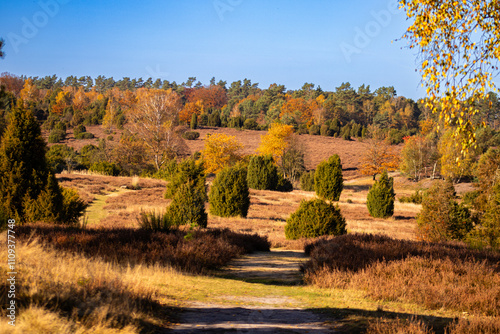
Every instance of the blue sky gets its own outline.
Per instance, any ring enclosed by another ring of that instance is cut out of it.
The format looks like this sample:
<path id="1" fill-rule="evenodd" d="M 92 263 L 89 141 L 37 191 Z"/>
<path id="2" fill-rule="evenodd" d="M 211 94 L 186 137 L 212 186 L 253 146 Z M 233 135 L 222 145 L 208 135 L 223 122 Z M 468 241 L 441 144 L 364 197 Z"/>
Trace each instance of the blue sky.
<path id="1" fill-rule="evenodd" d="M 350 82 L 355 89 L 362 84 L 370 85 L 372 90 L 382 86 L 394 86 L 398 94 L 416 99 L 424 96 L 416 66 L 414 51 L 407 49 L 405 41 L 397 41 L 408 25 L 403 12 L 397 10 L 396 1 L 380 0 L 311 0 L 307 1 L 263 0 L 186 0 L 182 1 L 162 0 L 140 1 L 118 0 L 32 0 L 0 1 L 0 35 L 6 42 L 6 57 L 0 61 L 0 72 L 10 72 L 18 75 L 41 76 L 56 74 L 61 77 L 89 75 L 93 77 L 103 75 L 117 79 L 127 76 L 133 78 L 159 78 L 180 83 L 192 75 L 206 85 L 212 77 L 230 82 L 247 78 L 264 89 L 273 83 L 283 84 L 289 89 L 298 89 L 306 82 L 317 84 L 325 90 L 333 90 L 343 82 Z"/>

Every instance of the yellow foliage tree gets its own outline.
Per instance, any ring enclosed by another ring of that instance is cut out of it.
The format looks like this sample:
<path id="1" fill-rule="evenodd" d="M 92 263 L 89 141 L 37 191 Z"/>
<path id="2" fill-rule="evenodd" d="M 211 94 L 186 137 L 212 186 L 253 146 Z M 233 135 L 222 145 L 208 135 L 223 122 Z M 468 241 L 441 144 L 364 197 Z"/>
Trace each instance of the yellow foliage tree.
<path id="1" fill-rule="evenodd" d="M 207 173 L 217 173 L 227 166 L 233 165 L 241 159 L 242 155 L 240 151 L 243 147 L 243 145 L 237 141 L 235 136 L 231 136 L 223 134 L 212 134 L 205 139 L 205 144 L 202 154 L 205 169 Z"/>
<path id="2" fill-rule="evenodd" d="M 427 106 L 439 114 L 446 126 L 455 124 L 454 137 L 461 140 L 461 152 L 464 156 L 469 147 L 475 144 L 474 128 L 471 117 L 478 113 L 478 101 L 485 99 L 490 91 L 497 91 L 493 78 L 497 71 L 500 58 L 500 7 L 498 1 L 466 0 L 441 0 L 437 1 L 421 0 L 399 0 L 400 5 L 406 12 L 412 23 L 403 37 L 409 40 L 409 47 L 418 49 L 420 53 L 421 71 L 424 85 L 427 89 L 428 101 Z"/>
<path id="3" fill-rule="evenodd" d="M 456 140 L 453 129 L 449 129 L 441 138 L 438 144 L 438 149 L 441 156 L 440 163 L 441 161 L 441 175 L 451 179 L 455 182 L 459 182 L 461 178 L 473 175 L 472 174 L 473 154 L 472 150 L 468 150 L 464 157 L 462 154 L 460 142 Z M 459 157 L 461 162 L 459 165 L 456 161 Z"/>
<path id="4" fill-rule="evenodd" d="M 26 105 L 29 102 L 38 102 L 40 98 L 40 94 L 38 88 L 33 84 L 33 80 L 29 78 L 25 80 L 23 88 L 20 92 L 20 96 L 24 101 Z"/>
<path id="5" fill-rule="evenodd" d="M 261 142 L 258 148 L 258 152 L 264 155 L 272 155 L 275 162 L 278 163 L 281 158 L 289 146 L 291 142 L 294 131 L 293 126 L 289 125 L 285 125 L 280 123 L 273 123 L 268 130 L 267 134 L 261 136 Z"/>

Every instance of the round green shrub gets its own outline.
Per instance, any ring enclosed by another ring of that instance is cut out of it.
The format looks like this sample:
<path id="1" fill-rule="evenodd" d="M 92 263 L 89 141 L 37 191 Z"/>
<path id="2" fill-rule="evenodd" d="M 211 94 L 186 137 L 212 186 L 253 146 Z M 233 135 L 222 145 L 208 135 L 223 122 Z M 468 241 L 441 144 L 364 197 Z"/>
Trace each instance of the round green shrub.
<path id="1" fill-rule="evenodd" d="M 54 127 L 54 129 L 58 130 L 62 130 L 62 131 L 66 132 L 67 128 L 66 124 L 63 122 L 58 122 Z"/>
<path id="2" fill-rule="evenodd" d="M 320 134 L 323 136 L 327 136 L 332 137 L 334 135 L 334 131 L 330 129 L 329 125 L 325 124 L 323 124 L 320 129 Z"/>
<path id="3" fill-rule="evenodd" d="M 94 138 L 94 134 L 86 132 L 82 132 L 84 133 L 80 133 L 76 135 L 75 134 L 75 139 L 80 139 L 78 140 L 87 139 L 92 139 Z"/>
<path id="4" fill-rule="evenodd" d="M 200 136 L 199 132 L 193 131 L 188 131 L 184 133 L 183 132 L 182 136 L 184 139 L 189 140 L 196 140 Z"/>
<path id="5" fill-rule="evenodd" d="M 317 125 L 312 125 L 309 129 L 309 134 L 312 135 L 320 135 L 320 127 Z"/>
<path id="6" fill-rule="evenodd" d="M 205 209 L 205 203 L 206 193 L 204 184 L 196 184 L 193 182 L 187 182 L 179 187 L 172 199 L 172 202 L 167 209 L 165 218 L 173 225 L 177 226 L 182 225 L 189 225 L 192 227 L 200 227 L 204 228 L 207 227 L 207 215 Z"/>
<path id="7" fill-rule="evenodd" d="M 253 189 L 264 190 L 276 190 L 278 184 L 279 178 L 277 168 L 274 164 L 272 156 L 270 155 L 262 156 L 264 155 L 255 155 L 250 158 L 248 169 L 248 173 L 247 178 L 248 186 Z"/>
<path id="8" fill-rule="evenodd" d="M 276 189 L 277 191 L 282 192 L 289 192 L 293 191 L 293 185 L 291 181 L 286 178 L 280 173 L 278 173 L 278 183 Z"/>
<path id="9" fill-rule="evenodd" d="M 76 139 L 76 136 L 82 133 L 83 133 L 87 132 L 86 127 L 82 124 L 80 124 L 75 127 L 74 126 L 73 132 Z"/>
<path id="10" fill-rule="evenodd" d="M 197 187 L 205 189 L 205 176 L 203 166 L 204 165 L 196 163 L 193 159 L 185 159 L 180 163 L 176 165 L 174 174 L 170 177 L 170 181 L 166 187 L 165 198 L 172 199 L 178 190 L 182 185 L 187 183 L 191 183 Z M 204 191 L 205 194 L 204 201 L 206 201 L 206 192 Z"/>
<path id="11" fill-rule="evenodd" d="M 326 161 L 321 162 L 318 166 L 315 172 L 314 178 L 315 188 L 316 193 L 320 198 L 333 201 L 338 201 L 340 197 L 343 187 L 342 165 L 341 164 L 340 158 L 336 153 Z"/>
<path id="12" fill-rule="evenodd" d="M 290 216 L 285 227 L 285 235 L 287 239 L 294 239 L 323 236 L 324 235 L 341 235 L 347 233 L 345 219 L 340 212 L 340 208 L 336 204 L 335 206 L 320 199 L 314 199 L 316 200 L 302 201 L 298 210 Z"/>
<path id="13" fill-rule="evenodd" d="M 106 175 L 113 176 L 117 176 L 121 173 L 121 169 L 118 165 L 114 163 L 110 163 L 105 161 L 100 161 L 102 162 L 97 162 L 91 165 L 89 169 L 90 171 L 100 173 Z"/>
<path id="14" fill-rule="evenodd" d="M 246 119 L 243 124 L 243 128 L 246 129 L 250 130 L 254 130 L 258 129 L 259 126 L 255 119 L 251 118 L 252 119 Z"/>
<path id="15" fill-rule="evenodd" d="M 237 216 L 246 217 L 247 215 L 250 204 L 249 188 L 247 182 L 247 169 L 236 165 L 235 167 L 228 167 L 219 172 L 215 178 L 209 193 L 210 213 L 213 215 L 223 217 L 228 217 Z"/>
<path id="16" fill-rule="evenodd" d="M 376 181 L 374 185 L 370 189 L 367 198 L 367 205 L 369 213 L 372 217 L 379 218 L 387 218 L 392 216 L 394 212 L 394 205 L 395 195 L 393 185 L 393 178 L 388 177 L 387 171 L 383 171 L 381 175 L 380 180 Z"/>
<path id="17" fill-rule="evenodd" d="M 314 179 L 315 171 L 313 170 L 314 171 L 310 171 L 303 174 L 302 175 L 300 179 L 300 188 L 305 191 L 315 191 L 315 184 Z"/>
<path id="18" fill-rule="evenodd" d="M 55 129 L 50 132 L 48 140 L 49 143 L 58 143 L 64 140 L 66 136 L 66 131 L 58 129 Z"/>

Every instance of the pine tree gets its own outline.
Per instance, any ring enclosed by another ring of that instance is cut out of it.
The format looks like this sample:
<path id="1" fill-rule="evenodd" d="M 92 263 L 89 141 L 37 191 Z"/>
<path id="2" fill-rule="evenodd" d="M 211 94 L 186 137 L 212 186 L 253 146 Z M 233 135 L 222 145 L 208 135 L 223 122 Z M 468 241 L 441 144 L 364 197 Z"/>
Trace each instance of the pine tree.
<path id="1" fill-rule="evenodd" d="M 340 158 L 336 153 L 326 161 L 321 162 L 318 166 L 315 172 L 314 179 L 316 193 L 320 198 L 333 201 L 338 201 L 340 197 L 343 187 L 342 165 L 341 164 Z"/>
<path id="2" fill-rule="evenodd" d="M 190 127 L 190 128 L 194 130 L 195 129 L 197 129 L 197 117 L 198 117 L 196 113 L 193 113 L 191 118 Z"/>
<path id="3" fill-rule="evenodd" d="M 393 185 L 393 178 L 388 176 L 387 171 L 384 170 L 381 175 L 380 179 L 371 187 L 367 197 L 367 204 L 368 210 L 371 216 L 377 218 L 387 218 L 392 216 L 394 212 L 394 205 L 395 195 Z"/>
<path id="4" fill-rule="evenodd" d="M 55 209 L 61 206 L 60 190 L 52 176 L 45 157 L 46 145 L 41 135 L 40 127 L 32 113 L 24 109 L 21 100 L 10 116 L 10 122 L 4 134 L 0 147 L 0 204 L 7 215 L 22 222 L 26 222 L 25 211 L 30 210 L 29 205 L 36 201 L 43 191 L 50 192 L 56 202 L 51 204 Z M 52 216 L 56 217 L 58 213 L 54 212 Z"/>
<path id="5" fill-rule="evenodd" d="M 213 182 L 209 195 L 210 213 L 217 216 L 226 217 L 237 216 L 246 217 L 247 215 L 250 204 L 249 188 L 247 182 L 247 169 L 237 165 L 233 167 L 228 167 L 224 169 L 218 174 Z"/>

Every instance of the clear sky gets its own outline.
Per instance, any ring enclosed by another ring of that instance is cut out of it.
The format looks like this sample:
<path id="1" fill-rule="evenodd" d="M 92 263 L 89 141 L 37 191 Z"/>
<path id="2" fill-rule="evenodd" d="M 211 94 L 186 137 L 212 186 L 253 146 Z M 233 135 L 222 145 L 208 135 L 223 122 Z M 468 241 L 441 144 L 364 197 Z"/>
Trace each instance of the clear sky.
<path id="1" fill-rule="evenodd" d="M 396 0 L 293 0 L 153 0 L 149 1 L 109 0 L 0 0 L 0 35 L 5 41 L 6 57 L 0 61 L 0 72 L 10 72 L 18 75 L 41 76 L 56 74 L 60 77 L 89 75 L 94 78 L 99 75 L 120 79 L 125 76 L 133 78 L 159 78 L 180 83 L 192 75 L 206 85 L 212 77 L 230 82 L 247 78 L 264 89 L 273 83 L 283 84 L 289 89 L 298 89 L 306 82 L 317 84 L 325 90 L 334 90 L 343 82 L 349 82 L 356 88 L 363 84 L 370 85 L 372 91 L 381 86 L 394 86 L 398 94 L 415 99 L 425 96 L 416 67 L 414 51 L 406 49 L 406 41 L 398 41 L 408 25 L 404 12 L 397 10 Z"/>

